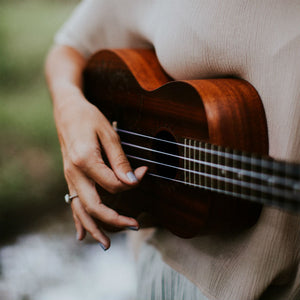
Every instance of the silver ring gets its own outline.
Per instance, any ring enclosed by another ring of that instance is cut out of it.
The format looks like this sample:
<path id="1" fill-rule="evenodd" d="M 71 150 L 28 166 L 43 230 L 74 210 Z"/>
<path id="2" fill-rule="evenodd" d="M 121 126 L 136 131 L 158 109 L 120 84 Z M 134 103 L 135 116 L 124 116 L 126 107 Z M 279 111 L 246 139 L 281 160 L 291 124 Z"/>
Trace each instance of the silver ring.
<path id="1" fill-rule="evenodd" d="M 72 196 L 68 194 L 66 194 L 64 198 L 66 203 L 70 204 L 72 200 L 73 199 L 79 196 L 76 194 Z"/>

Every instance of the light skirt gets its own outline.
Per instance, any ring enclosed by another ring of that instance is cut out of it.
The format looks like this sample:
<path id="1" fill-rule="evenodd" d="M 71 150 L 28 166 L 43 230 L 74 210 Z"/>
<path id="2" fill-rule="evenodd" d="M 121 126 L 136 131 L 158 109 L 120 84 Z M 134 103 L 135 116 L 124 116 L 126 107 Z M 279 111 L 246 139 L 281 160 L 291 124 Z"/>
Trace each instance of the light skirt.
<path id="1" fill-rule="evenodd" d="M 199 290 L 195 285 L 182 275 L 174 270 L 163 261 L 159 252 L 152 246 L 146 243 L 145 242 L 140 251 L 138 262 L 138 287 L 136 300 L 208 300 Z"/>

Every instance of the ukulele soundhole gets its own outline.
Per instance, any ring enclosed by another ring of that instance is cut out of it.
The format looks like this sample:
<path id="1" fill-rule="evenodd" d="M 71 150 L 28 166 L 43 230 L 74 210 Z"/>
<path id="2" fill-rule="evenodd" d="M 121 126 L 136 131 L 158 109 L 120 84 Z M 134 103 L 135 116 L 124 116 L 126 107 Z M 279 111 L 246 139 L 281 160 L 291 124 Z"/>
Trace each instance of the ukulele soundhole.
<path id="1" fill-rule="evenodd" d="M 156 162 L 155 168 L 158 175 L 172 179 L 176 177 L 178 171 L 179 163 L 179 152 L 177 144 L 175 139 L 172 134 L 165 130 L 159 132 L 156 136 L 156 140 L 154 141 L 152 149 L 156 150 L 153 153 L 155 162 Z"/>

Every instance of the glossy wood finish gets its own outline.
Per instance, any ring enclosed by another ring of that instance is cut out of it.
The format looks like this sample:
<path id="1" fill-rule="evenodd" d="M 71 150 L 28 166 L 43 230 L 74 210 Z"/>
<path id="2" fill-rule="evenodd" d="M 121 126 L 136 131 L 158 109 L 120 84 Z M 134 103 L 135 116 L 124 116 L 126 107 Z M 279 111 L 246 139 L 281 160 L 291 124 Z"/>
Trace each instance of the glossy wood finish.
<path id="1" fill-rule="evenodd" d="M 174 81 L 162 70 L 153 51 L 127 49 L 125 50 L 107 50 L 99 52 L 92 57 L 87 66 L 84 73 L 85 92 L 88 99 L 93 103 L 112 121 L 117 121 L 119 128 L 155 137 L 170 135 L 177 143 L 184 143 L 184 139 L 191 139 L 253 152 L 261 154 L 268 154 L 267 128 L 263 106 L 257 93 L 251 85 L 243 80 L 231 78 L 183 81 Z M 147 176 L 138 189 L 107 198 L 106 203 L 122 213 L 136 217 L 145 212 L 155 217 L 156 223 L 166 227 L 178 236 L 189 237 L 210 231 L 230 230 L 247 227 L 254 223 L 259 216 L 261 205 L 199 189 L 178 183 Z M 147 148 L 156 149 L 157 145 L 150 139 L 120 134 L 122 141 L 140 145 Z M 124 146 L 124 151 L 132 155 L 141 155 L 141 151 Z M 183 147 L 177 147 L 169 150 L 179 156 L 185 156 Z M 142 151 L 144 159 L 155 160 L 155 155 L 149 151 Z M 172 179 L 183 179 L 183 172 L 174 172 Z M 140 161 L 131 160 L 133 167 L 146 164 Z M 158 172 L 157 166 L 149 164 L 150 172 Z M 184 164 L 180 159 L 177 163 L 180 168 Z"/>

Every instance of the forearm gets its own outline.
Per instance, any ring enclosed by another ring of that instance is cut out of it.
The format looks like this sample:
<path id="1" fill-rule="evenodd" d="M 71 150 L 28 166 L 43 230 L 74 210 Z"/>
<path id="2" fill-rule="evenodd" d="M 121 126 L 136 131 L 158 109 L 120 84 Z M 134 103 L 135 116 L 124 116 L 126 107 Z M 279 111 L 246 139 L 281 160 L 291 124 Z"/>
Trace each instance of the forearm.
<path id="1" fill-rule="evenodd" d="M 82 72 L 84 67 L 86 63 L 86 59 L 78 52 L 74 49 L 70 47 L 66 46 L 59 45 L 53 47 L 50 51 L 47 58 L 45 68 L 45 72 L 48 85 L 52 98 L 55 113 L 61 110 L 64 106 L 69 104 L 70 101 L 76 101 L 76 99 L 80 99 L 81 102 L 83 98 L 82 91 Z"/>

